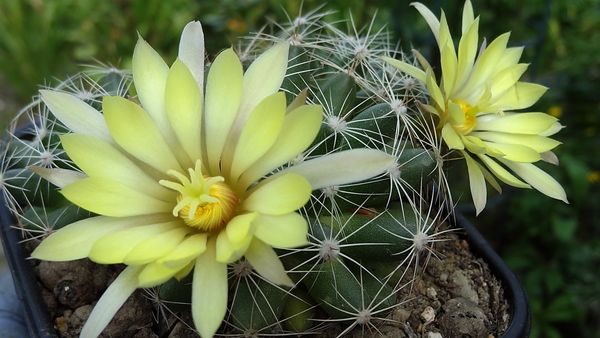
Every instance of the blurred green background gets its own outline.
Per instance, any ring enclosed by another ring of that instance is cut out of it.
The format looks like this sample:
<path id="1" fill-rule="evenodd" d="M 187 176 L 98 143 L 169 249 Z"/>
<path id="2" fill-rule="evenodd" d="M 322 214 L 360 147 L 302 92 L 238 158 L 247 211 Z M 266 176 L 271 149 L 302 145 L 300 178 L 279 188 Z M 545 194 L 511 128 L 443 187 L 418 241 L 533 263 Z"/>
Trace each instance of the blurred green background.
<path id="1" fill-rule="evenodd" d="M 556 151 L 561 161 L 560 166 L 540 165 L 565 186 L 571 204 L 567 205 L 536 192 L 505 188 L 504 193 L 491 198 L 485 211 L 475 219 L 464 178 L 458 175 L 467 170 L 453 169 L 453 191 L 461 210 L 472 220 L 520 277 L 529 295 L 534 317 L 533 337 L 600 337 L 600 136 L 600 0 L 473 0 L 476 15 L 481 15 L 480 35 L 489 41 L 507 31 L 512 31 L 510 45 L 525 45 L 526 49 L 521 61 L 531 64 L 523 80 L 542 84 L 551 88 L 532 110 L 547 112 L 559 118 L 566 128 L 554 137 L 564 143 Z M 201 20 L 204 26 L 208 53 L 214 54 L 234 43 L 239 36 L 256 31 L 271 19 L 280 22 L 323 5 L 323 1 L 277 0 L 105 0 L 91 1 L 69 0 L 1 0 L 0 5 L 0 126 L 3 131 L 6 124 L 33 96 L 41 84 L 52 84 L 80 70 L 79 64 L 107 63 L 128 68 L 138 32 L 171 63 L 174 59 L 181 30 L 189 20 Z M 364 0 L 330 0 L 323 9 L 338 11 L 326 18 L 331 21 L 352 18 L 357 27 L 368 25 L 375 15 L 374 28 L 387 27 L 405 50 L 417 48 L 428 58 L 435 58 L 435 41 L 425 22 L 408 1 Z M 462 2 L 450 0 L 422 1 L 437 14 L 444 7 L 455 37 L 460 29 Z"/>

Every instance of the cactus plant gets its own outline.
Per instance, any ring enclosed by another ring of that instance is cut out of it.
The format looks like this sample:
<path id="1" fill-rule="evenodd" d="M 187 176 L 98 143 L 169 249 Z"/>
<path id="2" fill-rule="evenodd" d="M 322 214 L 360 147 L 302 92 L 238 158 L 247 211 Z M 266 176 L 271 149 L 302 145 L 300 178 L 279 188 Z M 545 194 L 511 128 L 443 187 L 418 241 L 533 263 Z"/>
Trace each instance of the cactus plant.
<path id="1" fill-rule="evenodd" d="M 451 199 L 444 173 L 444 160 L 450 152 L 439 129 L 439 118 L 428 103 L 429 95 L 440 105 L 437 94 L 429 94 L 431 71 L 424 82 L 416 62 L 429 67 L 418 53 L 415 60 L 398 50 L 387 32 L 356 28 L 349 22 L 350 32 L 322 20 L 326 13 L 314 12 L 277 26 L 278 31 L 257 34 L 241 42 L 234 51 L 249 73 L 256 55 L 265 55 L 274 43 L 278 51 L 287 46 L 285 74 L 273 92 L 284 91 L 277 99 L 287 105 L 287 115 L 281 114 L 279 124 L 288 125 L 289 141 L 306 130 L 293 130 L 293 126 L 301 121 L 295 117 L 305 107 L 322 107 L 322 121 L 305 147 L 269 168 L 269 177 L 282 177 L 281 173 L 302 174 L 314 189 L 298 212 L 305 221 L 307 241 L 297 241 L 289 245 L 271 245 L 275 248 L 259 252 L 277 254 L 279 261 L 265 260 L 248 251 L 246 259 L 241 258 L 248 246 L 236 248 L 222 261 L 217 250 L 217 264 L 228 263 L 226 312 L 208 329 L 202 317 L 207 311 L 195 312 L 197 294 L 190 279 L 201 279 L 205 289 L 214 281 L 198 273 L 204 267 L 187 262 L 158 283 L 143 283 L 152 299 L 171 312 L 192 310 L 200 334 L 205 338 L 217 332 L 252 335 L 292 332 L 302 334 L 321 329 L 333 321 L 347 324 L 341 336 L 357 326 L 370 327 L 377 318 L 383 319 L 398 305 L 397 290 L 410 286 L 415 277 L 405 273 L 411 265 L 419 265 L 435 252 L 433 247 L 443 234 L 439 226 L 449 217 L 440 205 L 440 199 Z M 31 237 L 42 239 L 66 225 L 100 218 L 104 208 L 85 210 L 74 195 L 58 191 L 54 186 L 65 187 L 90 173 L 69 134 L 81 133 L 80 121 L 55 116 L 62 96 L 48 93 L 44 101 L 40 96 L 18 116 L 11 129 L 12 136 L 5 148 L 2 169 L 2 191 L 12 210 L 19 218 L 19 226 Z M 131 73 L 110 67 L 100 67 L 80 74 L 51 89 L 54 93 L 67 94 L 93 110 L 108 110 L 106 96 L 136 99 Z M 168 172 L 182 183 L 165 182 L 165 178 L 145 165 L 160 167 L 126 149 L 130 158 L 151 176 L 162 178 L 161 185 L 181 192 L 196 183 L 177 172 Z M 368 174 L 356 175 L 357 163 L 367 160 L 365 149 L 376 151 L 389 160 Z M 219 80 L 216 76 L 204 78 L 202 65 L 174 65 L 172 69 L 194 76 L 201 90 Z M 264 185 L 263 174 L 232 169 L 249 190 Z M 209 149 L 189 171 L 199 173 L 220 170 L 224 162 L 201 163 L 214 156 Z M 203 245 L 214 249 L 220 239 L 206 242 L 213 229 L 204 229 L 197 233 L 182 228 L 180 237 L 204 236 Z M 257 234 L 262 243 L 277 235 L 278 224 L 266 222 Z M 237 57 L 228 49 L 210 67 L 229 74 L 218 62 Z M 179 230 L 168 223 L 155 224 L 156 234 Z M 280 261 L 288 274 L 268 273 Z M 147 96 L 140 98 L 143 105 L 152 100 L 147 89 L 135 88 Z M 183 151 L 190 151 L 195 146 L 179 138 Z M 29 123 L 27 129 L 17 137 L 18 126 L 24 120 Z M 183 42 L 179 58 L 189 63 Z M 239 236 L 228 224 L 227 236 Z M 102 331 L 100 327 L 86 333 L 95 335 Z M 124 261 L 136 267 L 137 258 Z M 430 194 L 432 185 L 437 187 L 437 194 Z M 227 78 L 217 85 L 225 89 Z M 132 102 L 118 103 L 123 109 Z M 98 253 L 92 259 L 102 261 Z M 320 171 L 307 170 L 311 165 Z M 139 49 L 148 48 L 141 42 Z"/>

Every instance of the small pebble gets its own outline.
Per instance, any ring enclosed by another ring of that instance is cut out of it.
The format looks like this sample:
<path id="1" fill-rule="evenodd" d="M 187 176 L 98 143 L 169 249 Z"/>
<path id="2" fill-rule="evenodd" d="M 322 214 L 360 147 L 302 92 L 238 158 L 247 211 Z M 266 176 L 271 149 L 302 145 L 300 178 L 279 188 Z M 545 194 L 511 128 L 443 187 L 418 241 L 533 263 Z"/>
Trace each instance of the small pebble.
<path id="1" fill-rule="evenodd" d="M 410 312 L 402 308 L 398 308 L 393 312 L 392 317 L 393 320 L 399 322 L 403 322 L 407 321 L 410 316 Z"/>
<path id="2" fill-rule="evenodd" d="M 447 281 L 448 277 L 449 276 L 445 273 L 441 273 L 443 274 L 440 274 L 439 279 L 444 282 Z"/>
<path id="3" fill-rule="evenodd" d="M 441 334 L 442 333 L 436 332 L 432 332 L 430 331 L 425 334 L 425 338 L 443 338 Z"/>
<path id="4" fill-rule="evenodd" d="M 423 319 L 425 323 L 429 323 L 433 321 L 435 318 L 435 313 L 434 309 L 430 306 L 429 306 L 425 308 L 425 309 L 421 314 L 421 319 Z"/>
<path id="5" fill-rule="evenodd" d="M 431 287 L 430 287 L 426 289 L 426 291 L 427 297 L 431 299 L 432 300 L 436 300 L 437 298 L 437 293 L 435 289 Z"/>

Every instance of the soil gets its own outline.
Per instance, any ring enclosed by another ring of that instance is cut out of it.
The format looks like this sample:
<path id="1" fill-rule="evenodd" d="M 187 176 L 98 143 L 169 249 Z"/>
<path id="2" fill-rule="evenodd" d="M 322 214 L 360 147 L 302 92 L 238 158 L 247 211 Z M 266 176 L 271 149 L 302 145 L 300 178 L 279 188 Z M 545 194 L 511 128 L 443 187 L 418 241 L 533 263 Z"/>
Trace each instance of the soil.
<path id="1" fill-rule="evenodd" d="M 364 326 L 349 322 L 322 322 L 311 330 L 311 336 L 323 338 L 343 337 L 356 338 L 381 337 L 400 338 L 450 338 L 454 337 L 487 338 L 500 337 L 510 322 L 509 310 L 500 281 L 492 275 L 486 263 L 469 252 L 469 244 L 454 231 L 445 234 L 446 240 L 435 243 L 436 256 L 431 256 L 422 272 L 407 271 L 406 276 L 419 276 L 408 286 L 398 292 L 398 306 L 384 319 L 371 318 Z M 77 337 L 96 300 L 125 266 L 109 266 L 96 264 L 85 259 L 71 262 L 48 262 L 32 261 L 44 298 L 53 318 L 60 337 L 66 338 Z M 170 313 L 158 304 L 152 290 L 139 290 L 133 294 L 115 316 L 101 337 L 132 337 L 136 338 L 165 337 L 174 338 L 199 337 L 192 329 L 191 315 L 187 313 Z M 349 325 L 356 325 L 354 329 L 344 333 Z"/>

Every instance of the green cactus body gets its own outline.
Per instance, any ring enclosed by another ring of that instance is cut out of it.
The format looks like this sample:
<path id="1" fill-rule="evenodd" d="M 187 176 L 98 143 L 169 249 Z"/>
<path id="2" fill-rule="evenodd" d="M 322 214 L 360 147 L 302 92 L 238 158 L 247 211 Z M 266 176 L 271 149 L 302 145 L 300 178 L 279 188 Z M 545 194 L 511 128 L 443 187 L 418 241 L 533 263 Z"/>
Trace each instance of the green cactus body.
<path id="1" fill-rule="evenodd" d="M 70 203 L 58 190 L 55 186 L 40 177 L 32 171 L 25 169 L 10 169 L 3 173 L 4 188 L 10 193 L 19 204 L 44 207 L 48 208 L 64 206 Z"/>
<path id="2" fill-rule="evenodd" d="M 230 306 L 230 321 L 237 330 L 244 331 L 250 330 L 255 331 L 260 331 L 273 325 L 279 322 L 282 313 L 286 302 L 289 297 L 289 293 L 281 288 L 267 282 L 261 279 L 248 276 L 239 278 L 233 287 L 234 291 L 234 295 L 232 303 Z"/>
<path id="3" fill-rule="evenodd" d="M 283 323 L 283 327 L 287 330 L 294 332 L 303 332 L 310 329 L 313 325 L 312 319 L 316 316 L 316 303 L 304 289 L 298 288 L 293 289 L 289 298 L 285 304 L 282 315 Z"/>
<path id="4" fill-rule="evenodd" d="M 378 214 L 373 213 L 367 210 L 360 211 L 354 214 L 344 213 L 339 217 L 322 216 L 320 220 L 324 223 L 329 225 L 339 233 L 341 252 L 355 259 L 362 259 L 374 261 L 401 261 L 411 250 L 415 235 L 423 231 L 423 224 L 431 224 L 432 221 L 425 216 L 415 212 L 409 204 L 394 204 L 392 207 Z"/>
<path id="5" fill-rule="evenodd" d="M 290 46 L 288 60 L 289 58 L 287 73 L 281 86 L 281 90 L 285 91 L 287 105 L 289 105 L 304 88 L 314 87 L 314 80 L 311 75 L 312 67 L 311 60 L 309 57 L 308 52 L 305 48 L 298 46 Z"/>

